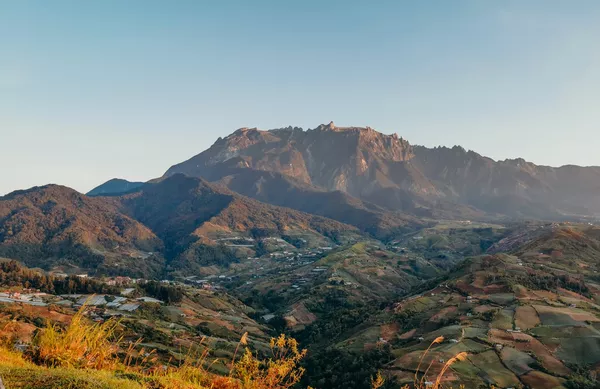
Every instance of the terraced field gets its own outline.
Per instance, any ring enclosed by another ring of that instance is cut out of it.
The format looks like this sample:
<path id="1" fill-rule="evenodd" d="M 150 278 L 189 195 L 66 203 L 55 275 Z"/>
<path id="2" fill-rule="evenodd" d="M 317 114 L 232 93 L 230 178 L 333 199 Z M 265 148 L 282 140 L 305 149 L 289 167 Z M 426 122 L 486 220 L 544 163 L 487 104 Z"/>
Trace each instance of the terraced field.
<path id="1" fill-rule="evenodd" d="M 468 387 L 500 387 L 563 388 L 576 373 L 572 368 L 577 366 L 587 368 L 591 372 L 600 372 L 600 292 L 593 279 L 595 263 L 589 263 L 587 273 L 566 275 L 556 266 L 569 261 L 577 262 L 577 258 L 564 258 L 559 261 L 543 263 L 539 255 L 519 257 L 515 255 L 497 254 L 471 258 L 463 263 L 435 288 L 398 302 L 393 309 L 381 312 L 379 319 L 386 322 L 386 329 L 393 327 L 395 331 L 384 330 L 383 326 L 363 331 L 360 336 L 352 337 L 346 341 L 354 349 L 371 347 L 374 338 L 392 349 L 395 359 L 385 367 L 401 383 L 412 383 L 415 376 L 426 374 L 425 380 L 433 380 L 448 360 L 461 352 L 468 352 L 468 359 L 454 363 L 444 379 L 451 385 L 464 384 Z M 432 341 L 441 336 L 445 337 L 442 342 L 434 344 L 420 361 Z"/>

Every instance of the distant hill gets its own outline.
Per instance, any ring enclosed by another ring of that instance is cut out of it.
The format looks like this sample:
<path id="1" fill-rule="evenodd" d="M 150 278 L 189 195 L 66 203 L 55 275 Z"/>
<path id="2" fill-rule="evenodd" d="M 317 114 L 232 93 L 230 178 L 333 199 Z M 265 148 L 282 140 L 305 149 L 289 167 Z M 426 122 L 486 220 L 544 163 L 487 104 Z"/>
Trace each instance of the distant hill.
<path id="1" fill-rule="evenodd" d="M 88 197 L 66 187 L 54 185 L 50 185 L 22 191 L 17 191 L 0 198 L 0 257 L 7 257 L 21 260 L 29 266 L 47 269 L 57 268 L 70 272 L 96 272 L 137 275 L 148 274 L 159 274 L 162 270 L 162 259 L 158 256 L 148 254 L 162 250 L 162 242 L 150 229 L 133 219 L 119 212 L 116 206 L 101 199 Z"/>
<path id="2" fill-rule="evenodd" d="M 140 187 L 145 183 L 141 182 L 132 182 L 122 179 L 114 178 L 98 186 L 87 193 L 88 196 L 97 196 L 116 195 L 120 194 L 127 193 Z"/>
<path id="3" fill-rule="evenodd" d="M 207 150 L 167 170 L 165 176 L 180 173 L 214 180 L 228 176 L 231 169 L 242 169 L 257 180 L 250 186 L 243 187 L 246 194 L 270 202 L 298 208 L 296 199 L 282 199 L 279 184 L 284 176 L 291 179 L 284 183 L 287 187 L 301 188 L 305 192 L 341 191 L 361 201 L 371 203 L 390 210 L 419 217 L 472 219 L 503 216 L 523 218 L 565 219 L 600 215 L 600 167 L 565 166 L 558 168 L 539 166 L 520 159 L 496 161 L 460 147 L 447 147 L 430 148 L 410 145 L 408 141 L 395 135 L 385 135 L 367 127 L 338 127 L 331 123 L 307 131 L 294 127 L 265 131 L 243 128 L 224 138 L 220 138 Z M 225 180 L 225 184 L 240 190 L 239 180 L 249 183 L 249 177 Z M 255 171 L 281 174 L 260 176 Z M 334 201 L 327 201 L 328 206 L 334 208 Z"/>

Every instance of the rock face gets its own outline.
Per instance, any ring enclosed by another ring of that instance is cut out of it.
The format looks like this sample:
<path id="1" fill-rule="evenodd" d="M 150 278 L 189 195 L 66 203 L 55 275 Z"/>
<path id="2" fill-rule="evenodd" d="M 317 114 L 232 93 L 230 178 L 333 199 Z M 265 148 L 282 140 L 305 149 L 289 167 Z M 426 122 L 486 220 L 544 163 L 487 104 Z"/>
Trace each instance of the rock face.
<path id="1" fill-rule="evenodd" d="M 414 147 L 415 156 L 413 162 L 445 196 L 455 198 L 462 203 L 469 204 L 490 213 L 500 213 L 512 216 L 540 218 L 557 218 L 573 216 L 600 216 L 600 167 L 565 166 L 556 168 L 536 165 L 521 159 L 494 161 L 471 151 L 456 146 L 452 148 L 443 147 L 431 149 L 420 147 Z"/>
<path id="2" fill-rule="evenodd" d="M 341 191 L 355 198 L 384 208 L 419 216 L 464 217 L 479 217 L 484 214 L 517 217 L 558 218 L 600 214 L 600 167 L 586 167 L 568 166 L 557 168 L 538 166 L 520 159 L 516 160 L 496 161 L 460 147 L 432 149 L 420 146 L 412 146 L 405 140 L 395 135 L 386 135 L 367 127 L 336 127 L 332 122 L 307 131 L 294 127 L 265 131 L 243 128 L 224 138 L 219 138 L 212 147 L 186 161 L 171 167 L 164 175 L 168 176 L 178 173 L 215 180 L 223 179 L 235 171 L 272 172 L 293 179 L 297 186 L 310 187 L 317 191 Z M 262 176 L 253 186 L 267 187 L 268 177 Z M 264 191 L 259 196 L 269 197 Z"/>
<path id="3" fill-rule="evenodd" d="M 221 166 L 248 168 L 265 171 L 275 171 L 297 179 L 302 182 L 329 190 L 340 190 L 355 196 L 360 196 L 375 191 L 374 182 L 379 182 L 380 186 L 400 185 L 408 189 L 413 183 L 403 182 L 402 177 L 395 177 L 388 183 L 382 178 L 391 175 L 404 173 L 398 168 L 413 157 L 412 149 L 407 142 L 394 136 L 387 136 L 369 128 L 348 127 L 340 128 L 331 123 L 308 131 L 297 128 L 288 128 L 266 131 L 245 128 L 238 130 L 226 138 L 218 140 L 211 148 L 187 161 L 174 166 L 166 172 L 166 176 L 178 172 L 194 176 L 202 176 L 208 167 Z"/>
<path id="4" fill-rule="evenodd" d="M 271 182 L 286 177 L 288 184 L 305 193 L 319 193 L 339 191 L 351 197 L 343 200 L 355 204 L 366 202 L 371 204 L 360 204 L 360 208 L 371 208 L 375 204 L 387 210 L 402 211 L 421 216 L 430 213 L 431 201 L 439 201 L 439 194 L 434 186 L 410 163 L 414 156 L 410 143 L 394 135 L 384 135 L 370 128 L 350 127 L 337 127 L 331 123 L 307 131 L 291 127 L 267 131 L 243 128 L 223 139 L 219 139 L 212 147 L 187 161 L 171 167 L 164 175 L 168 176 L 178 173 L 205 178 L 211 181 L 220 180 L 227 176 L 251 172 L 272 172 L 281 175 L 276 177 L 263 175 L 253 183 L 252 188 L 262 188 L 253 192 L 247 189 L 243 190 L 238 186 L 232 189 L 261 200 L 309 212 L 317 205 L 299 207 L 296 199 L 281 200 L 277 186 Z M 325 208 L 338 208 L 334 202 L 325 202 Z M 226 180 L 226 185 L 239 182 L 230 178 Z M 330 213 L 317 213 L 342 220 Z"/>

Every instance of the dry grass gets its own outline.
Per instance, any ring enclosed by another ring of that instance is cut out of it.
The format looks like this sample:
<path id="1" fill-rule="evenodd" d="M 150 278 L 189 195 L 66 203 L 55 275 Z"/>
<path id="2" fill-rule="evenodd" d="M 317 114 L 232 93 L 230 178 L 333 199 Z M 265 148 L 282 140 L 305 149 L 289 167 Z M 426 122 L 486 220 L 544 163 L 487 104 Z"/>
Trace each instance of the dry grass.
<path id="1" fill-rule="evenodd" d="M 91 323 L 84 317 L 84 306 L 73 318 L 70 324 L 65 328 L 49 324 L 37 334 L 28 353 L 19 354 L 0 347 L 0 375 L 11 389 L 61 389 L 65 388 L 92 389 L 290 389 L 298 384 L 305 370 L 299 365 L 307 351 L 299 349 L 296 340 L 283 335 L 270 341 L 270 356 L 262 359 L 247 348 L 247 333 L 240 339 L 231 362 L 228 376 L 219 376 L 211 373 L 211 366 L 219 360 L 208 360 L 209 350 L 203 346 L 204 338 L 194 350 L 190 349 L 183 361 L 176 366 L 160 365 L 154 351 L 147 351 L 139 348 L 141 341 L 130 344 L 125 351 L 124 361 L 118 358 L 120 338 L 116 334 L 119 322 L 110 320 L 104 323 Z M 442 378 L 451 365 L 466 358 L 466 353 L 459 353 L 444 365 L 434 382 L 426 381 L 431 364 L 419 380 L 418 375 L 422 363 L 432 346 L 443 341 L 443 337 L 439 337 L 431 343 L 422 356 L 414 380 L 414 389 L 442 389 Z M 381 389 L 386 381 L 379 372 L 371 381 L 371 389 Z"/>
<path id="2" fill-rule="evenodd" d="M 13 367 L 2 365 L 0 368 L 0 374 L 6 387 L 10 389 L 116 389 L 146 389 L 148 387 L 136 381 L 124 377 L 120 377 L 112 372 L 104 371 L 72 369 L 58 368 L 45 368 L 34 365 L 27 367 Z"/>
<path id="3" fill-rule="evenodd" d="M 432 360 L 423 374 L 420 379 L 418 377 L 423 361 L 433 346 L 444 341 L 444 337 L 440 336 L 433 340 L 424 352 L 420 359 L 419 363 L 415 372 L 412 388 L 417 389 L 443 389 L 442 380 L 447 371 L 454 363 L 466 360 L 468 354 L 465 352 L 458 353 L 447 361 L 442 368 L 433 381 L 426 379 L 434 361 Z M 371 379 L 371 389 L 377 389 L 384 385 L 384 381 L 379 372 L 376 377 Z M 410 389 L 411 385 L 406 385 L 400 389 Z M 464 338 L 464 329 L 462 335 Z M 460 388 L 464 388 L 461 384 Z"/>
<path id="4" fill-rule="evenodd" d="M 289 389 L 298 383 L 304 373 L 304 369 L 299 366 L 300 361 L 303 359 L 307 351 L 298 349 L 298 345 L 295 339 L 282 335 L 276 339 L 271 339 L 270 346 L 272 356 L 267 361 L 258 359 L 247 347 L 244 354 L 234 365 L 232 375 L 239 380 L 241 389 Z"/>
<path id="5" fill-rule="evenodd" d="M 138 382 L 118 376 L 115 372 L 78 369 L 70 368 L 50 368 L 37 365 L 23 358 L 23 355 L 19 353 L 0 348 L 0 375 L 7 388 L 14 389 L 98 389 L 110 389 L 114 388 L 125 389 L 143 389 L 144 387 Z"/>
<path id="6" fill-rule="evenodd" d="M 283 336 L 271 340 L 271 355 L 266 359 L 261 359 L 247 348 L 247 333 L 240 340 L 234 356 L 230 363 L 230 376 L 219 376 L 210 372 L 210 367 L 218 360 L 208 361 L 208 347 L 198 347 L 189 350 L 183 361 L 176 366 L 160 365 L 153 350 L 147 351 L 139 347 L 141 340 L 127 346 L 125 360 L 118 359 L 119 339 L 116 333 L 120 323 L 110 320 L 104 323 L 91 323 L 84 317 L 84 306 L 73 318 L 70 324 L 65 328 L 49 324 L 36 335 L 28 353 L 19 354 L 0 347 L 0 375 L 12 389 L 30 388 L 43 389 L 65 388 L 90 389 L 102 388 L 137 389 L 288 389 L 298 383 L 304 371 L 299 365 L 307 350 L 299 350 L 296 340 Z M 241 347 L 244 351 L 237 361 L 237 352 Z"/>
<path id="7" fill-rule="evenodd" d="M 376 376 L 371 378 L 371 389 L 378 389 L 382 387 L 385 383 L 385 379 L 382 377 L 381 372 L 378 371 L 376 375 Z"/>
<path id="8" fill-rule="evenodd" d="M 103 323 L 89 324 L 84 316 L 84 306 L 74 315 L 70 324 L 64 329 L 48 322 L 46 328 L 42 329 L 34 339 L 30 354 L 33 361 L 38 364 L 50 367 L 58 367 L 99 369 L 115 369 L 119 364 L 116 355 L 119 339 L 114 338 L 119 323 L 111 319 Z"/>

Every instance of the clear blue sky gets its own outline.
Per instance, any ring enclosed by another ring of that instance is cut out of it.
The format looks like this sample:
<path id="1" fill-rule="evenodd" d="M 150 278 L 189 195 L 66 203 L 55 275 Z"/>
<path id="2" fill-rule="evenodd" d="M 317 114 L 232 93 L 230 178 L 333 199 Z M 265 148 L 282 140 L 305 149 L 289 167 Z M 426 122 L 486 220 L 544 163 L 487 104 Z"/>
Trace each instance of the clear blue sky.
<path id="1" fill-rule="evenodd" d="M 208 148 L 216 139 L 244 126 L 266 129 L 290 125 L 312 128 L 332 120 L 338 125 L 368 125 L 385 133 L 397 133 L 413 143 L 430 146 L 458 144 L 496 159 L 521 157 L 539 164 L 560 165 L 565 164 L 600 165 L 600 0 L 443 1 L 326 1 L 220 1 L 0 0 L 0 192 L 57 182 L 84 192 L 114 176 L 141 181 L 161 175 L 168 167 Z"/>

